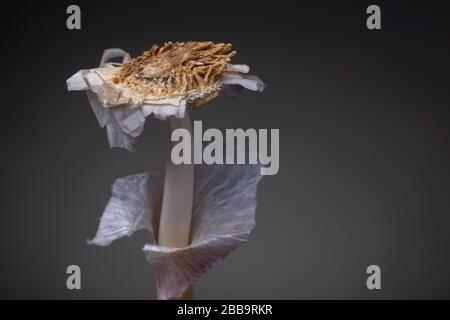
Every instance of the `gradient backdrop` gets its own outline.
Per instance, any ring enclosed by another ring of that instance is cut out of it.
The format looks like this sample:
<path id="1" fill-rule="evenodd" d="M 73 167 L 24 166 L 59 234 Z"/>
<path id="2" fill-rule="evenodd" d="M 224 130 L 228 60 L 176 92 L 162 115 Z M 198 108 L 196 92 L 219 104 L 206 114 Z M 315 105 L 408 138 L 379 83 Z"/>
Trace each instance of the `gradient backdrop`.
<path id="1" fill-rule="evenodd" d="M 223 96 L 204 108 L 191 113 L 193 119 L 202 120 L 205 128 L 280 128 L 280 170 L 278 175 L 264 177 L 258 191 L 257 225 L 250 240 L 213 268 L 196 283 L 194 294 L 197 299 L 253 298 L 258 299 L 347 299 L 450 298 L 450 167 L 449 12 L 443 2 L 375 1 L 382 9 L 382 31 L 368 31 L 365 24 L 368 1 L 305 1 L 297 4 L 292 1 L 127 1 L 73 1 L 82 9 L 82 31 L 66 30 L 66 7 L 73 2 L 21 2 L 2 8 L 1 147 L 0 298 L 63 299 L 155 299 L 153 274 L 141 251 L 149 236 L 145 231 L 105 248 L 88 246 L 85 241 L 95 234 L 99 218 L 110 195 L 110 188 L 115 178 L 164 166 L 168 153 L 168 129 L 166 123 L 151 118 L 138 142 L 136 154 L 108 147 L 104 130 L 99 127 L 84 93 L 66 91 L 65 79 L 81 68 L 97 67 L 104 48 L 121 47 L 135 56 L 154 44 L 166 41 L 205 40 L 232 42 L 238 53 L 233 62 L 246 64 L 270 86 L 266 93 L 244 92 L 235 102 Z M 366 267 L 372 264 L 380 265 L 382 273 L 382 290 L 370 292 L 366 287 Z M 66 266 L 76 264 L 82 268 L 82 291 L 66 290 Z"/>

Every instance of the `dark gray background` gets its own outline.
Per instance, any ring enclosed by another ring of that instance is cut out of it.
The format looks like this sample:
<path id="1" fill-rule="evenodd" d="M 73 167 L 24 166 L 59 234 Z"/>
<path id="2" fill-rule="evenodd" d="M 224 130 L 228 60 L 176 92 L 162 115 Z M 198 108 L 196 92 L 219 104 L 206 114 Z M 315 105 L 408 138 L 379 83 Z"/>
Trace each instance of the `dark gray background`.
<path id="1" fill-rule="evenodd" d="M 48 3 L 21 2 L 2 11 L 1 172 L 0 259 L 0 298 L 63 299 L 151 299 L 155 297 L 153 274 L 140 249 L 150 238 L 145 231 L 105 248 L 87 246 L 86 239 L 94 236 L 101 213 L 110 195 L 110 186 L 116 178 L 163 166 L 168 153 L 168 131 L 166 123 L 151 118 L 138 142 L 138 154 L 108 148 L 104 130 L 100 129 L 83 93 L 66 91 L 65 80 L 77 70 L 98 65 L 103 49 L 119 46 L 136 56 L 154 44 L 166 41 L 205 40 L 232 42 L 238 53 L 233 62 L 247 64 L 271 87 L 261 95 L 245 91 L 235 102 L 223 97 L 192 113 L 193 119 L 201 119 L 205 128 L 280 128 L 280 170 L 278 175 L 263 178 L 258 191 L 257 225 L 250 240 L 196 282 L 194 294 L 199 299 L 245 298 L 306 299 L 450 298 L 450 238 L 449 101 L 449 34 L 448 13 L 443 2 L 376 1 L 382 8 L 382 31 L 368 31 L 365 26 L 367 1 L 309 1 L 296 4 L 292 1 L 253 2 L 241 1 L 130 1 L 74 1 L 82 8 L 82 31 L 68 31 L 65 26 L 67 1 Z M 382 291 L 369 291 L 366 287 L 366 267 L 376 263 L 382 268 Z M 82 291 L 66 290 L 66 266 L 76 264 L 82 268 Z"/>

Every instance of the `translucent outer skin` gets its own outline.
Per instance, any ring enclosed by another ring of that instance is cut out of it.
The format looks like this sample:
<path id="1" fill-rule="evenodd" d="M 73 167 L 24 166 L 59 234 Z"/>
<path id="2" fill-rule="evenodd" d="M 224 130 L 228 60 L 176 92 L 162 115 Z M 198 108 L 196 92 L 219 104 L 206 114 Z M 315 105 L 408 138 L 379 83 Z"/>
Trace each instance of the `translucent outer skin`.
<path id="1" fill-rule="evenodd" d="M 259 165 L 196 165 L 194 171 L 194 196 L 190 246 L 179 248 L 161 246 L 156 242 L 161 208 L 164 172 L 160 171 L 139 174 L 117 179 L 112 188 L 112 195 L 106 207 L 100 222 L 96 236 L 88 243 L 103 246 L 109 245 L 113 240 L 132 235 L 136 230 L 149 229 L 154 243 L 145 245 L 143 249 L 149 262 L 155 268 L 158 292 L 160 299 L 170 299 L 180 297 L 186 289 L 215 263 L 223 259 L 238 246 L 248 240 L 249 235 L 255 224 L 256 194 L 258 182 L 261 178 Z"/>

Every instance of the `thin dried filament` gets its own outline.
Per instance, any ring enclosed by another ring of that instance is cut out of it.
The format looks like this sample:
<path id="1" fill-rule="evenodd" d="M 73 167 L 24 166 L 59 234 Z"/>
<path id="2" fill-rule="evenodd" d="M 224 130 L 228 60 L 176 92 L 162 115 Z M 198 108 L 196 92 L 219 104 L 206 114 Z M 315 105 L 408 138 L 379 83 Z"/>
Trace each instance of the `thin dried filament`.
<path id="1" fill-rule="evenodd" d="M 237 52 L 231 50 L 232 44 L 205 42 L 167 42 L 161 47 L 155 45 L 140 56 L 123 65 L 112 79 L 113 83 L 122 85 L 139 95 L 161 98 L 184 96 L 194 93 L 199 94 L 217 92 L 217 83 L 227 64 Z"/>

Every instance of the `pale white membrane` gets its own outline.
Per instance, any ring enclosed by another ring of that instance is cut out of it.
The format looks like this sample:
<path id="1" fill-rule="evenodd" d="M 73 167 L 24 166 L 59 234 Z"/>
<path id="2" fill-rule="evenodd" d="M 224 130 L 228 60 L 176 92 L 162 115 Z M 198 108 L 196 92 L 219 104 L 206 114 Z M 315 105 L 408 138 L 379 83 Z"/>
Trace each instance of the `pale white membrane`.
<path id="1" fill-rule="evenodd" d="M 102 246 L 106 246 L 116 239 L 132 235 L 135 231 L 146 228 L 151 232 L 153 244 L 146 244 L 143 249 L 148 260 L 155 270 L 159 299 L 170 299 L 179 297 L 203 274 L 215 263 L 223 259 L 238 246 L 248 240 L 249 235 L 255 224 L 255 217 L 257 185 L 261 178 L 259 165 L 196 165 L 194 171 L 194 195 L 190 245 L 183 248 L 172 248 L 160 246 L 156 243 L 163 191 L 164 171 L 155 171 L 129 176 L 117 179 L 112 188 L 112 195 L 101 218 L 96 237 L 88 243 Z"/>
<path id="2" fill-rule="evenodd" d="M 87 91 L 89 101 L 101 127 L 106 127 L 108 140 L 110 147 L 118 147 L 125 148 L 130 151 L 135 151 L 135 140 L 143 131 L 146 117 L 152 114 L 158 119 L 163 120 L 170 116 L 180 118 L 184 117 L 186 106 L 186 99 L 176 98 L 153 100 L 135 95 L 125 88 L 112 83 L 111 79 L 115 71 L 120 67 L 121 63 L 107 63 L 114 58 L 122 58 L 124 63 L 130 59 L 130 55 L 121 49 L 106 49 L 102 57 L 99 68 L 80 70 L 66 81 L 68 90 L 83 90 Z M 260 78 L 248 74 L 250 68 L 245 65 L 235 65 L 229 64 L 219 82 L 218 86 L 225 86 L 229 94 L 234 96 L 237 92 L 236 87 L 242 87 L 255 91 L 264 91 L 265 85 Z"/>

